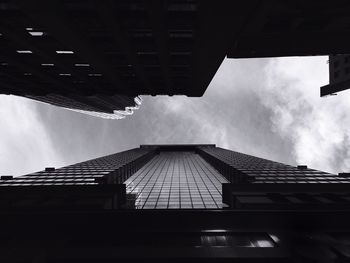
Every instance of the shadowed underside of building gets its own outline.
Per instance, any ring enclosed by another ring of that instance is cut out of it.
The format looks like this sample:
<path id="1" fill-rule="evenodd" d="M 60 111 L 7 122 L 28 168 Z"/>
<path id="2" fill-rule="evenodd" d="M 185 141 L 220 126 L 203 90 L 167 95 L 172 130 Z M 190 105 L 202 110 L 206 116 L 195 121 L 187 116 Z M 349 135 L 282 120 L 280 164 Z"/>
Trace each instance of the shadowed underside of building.
<path id="1" fill-rule="evenodd" d="M 127 107 L 135 107 L 133 98 L 139 95 L 173 95 L 202 96 L 224 58 L 242 58 L 342 54 L 350 53 L 349 27 L 350 5 L 347 0 L 325 1 L 289 1 L 267 0 L 232 1 L 226 0 L 218 2 L 193 0 L 149 1 L 128 0 L 110 1 L 81 1 L 77 0 L 61 1 L 42 1 L 1 0 L 0 8 L 0 93 L 23 96 L 54 105 L 89 112 L 113 114 L 115 110 L 122 111 Z"/>
<path id="2" fill-rule="evenodd" d="M 338 54 L 336 55 L 330 55 L 328 60 L 329 68 L 329 84 L 321 87 L 320 92 L 321 97 L 331 95 L 338 95 L 335 93 L 346 90 L 350 88 L 350 54 Z"/>
<path id="3" fill-rule="evenodd" d="M 213 145 L 143 145 L 137 148 L 57 169 L 49 167 L 43 171 L 18 177 L 2 176 L 0 182 L 0 222 L 3 227 L 0 239 L 0 258 L 2 262 L 107 262 L 119 260 L 155 262 L 230 262 L 234 260 L 238 262 L 349 262 L 350 244 L 349 220 L 350 206 L 349 174 L 331 174 L 311 169 L 304 165 L 292 166 L 220 148 Z"/>

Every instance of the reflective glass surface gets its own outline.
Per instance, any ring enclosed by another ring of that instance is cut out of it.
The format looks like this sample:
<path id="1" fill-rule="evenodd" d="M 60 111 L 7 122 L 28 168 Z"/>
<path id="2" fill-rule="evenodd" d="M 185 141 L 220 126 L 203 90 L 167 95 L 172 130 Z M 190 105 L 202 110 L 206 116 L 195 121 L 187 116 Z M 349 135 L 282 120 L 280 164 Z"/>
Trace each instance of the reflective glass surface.
<path id="1" fill-rule="evenodd" d="M 228 181 L 199 155 L 193 152 L 161 152 L 156 156 L 125 182 L 127 186 L 127 193 L 135 195 L 136 201 L 136 208 L 141 209 L 217 209 L 222 208 L 222 184 Z"/>

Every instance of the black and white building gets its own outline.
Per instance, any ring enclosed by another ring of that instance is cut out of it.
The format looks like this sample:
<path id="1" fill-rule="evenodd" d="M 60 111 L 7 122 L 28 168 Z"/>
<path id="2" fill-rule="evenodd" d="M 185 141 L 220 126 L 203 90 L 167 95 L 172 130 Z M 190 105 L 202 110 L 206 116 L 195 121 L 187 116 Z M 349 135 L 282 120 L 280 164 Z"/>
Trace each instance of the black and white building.
<path id="1" fill-rule="evenodd" d="M 102 1 L 94 0 L 85 1 L 77 0 L 33 0 L 29 1 L 13 0 L 0 0 L 0 94 L 10 94 L 27 97 L 42 102 L 103 117 L 121 118 L 139 106 L 133 99 L 140 95 L 186 95 L 192 97 L 202 96 L 224 58 L 245 58 L 342 54 L 350 53 L 349 25 L 350 17 L 350 3 L 346 0 L 325 1 L 311 0 L 307 1 L 251 0 L 240 1 L 222 0 L 218 3 L 205 0 L 153 0 L 149 1 L 135 0 Z"/>
<path id="2" fill-rule="evenodd" d="M 306 165 L 292 166 L 228 150 L 211 145 L 142 145 L 137 148 L 57 169 L 49 167 L 43 171 L 17 177 L 2 176 L 0 183 L 0 221 L 2 228 L 0 239 L 0 257 L 2 262 L 71 262 L 109 262 L 121 260 L 133 262 L 141 261 L 152 262 L 230 262 L 234 261 L 241 262 L 350 262 L 350 236 L 349 232 L 350 196 L 350 179 L 346 173 L 336 175 L 308 168 Z"/>

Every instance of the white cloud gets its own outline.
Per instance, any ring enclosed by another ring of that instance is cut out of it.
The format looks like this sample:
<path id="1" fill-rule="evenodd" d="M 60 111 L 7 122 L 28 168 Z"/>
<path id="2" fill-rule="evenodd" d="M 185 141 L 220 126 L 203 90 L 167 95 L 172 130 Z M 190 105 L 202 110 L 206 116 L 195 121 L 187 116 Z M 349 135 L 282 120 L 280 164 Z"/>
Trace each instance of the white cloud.
<path id="1" fill-rule="evenodd" d="M 320 98 L 319 93 L 319 87 L 328 84 L 328 66 L 326 63 L 327 57 L 309 57 L 305 58 L 280 58 L 272 59 L 266 68 L 267 80 L 267 85 L 263 87 L 264 93 L 261 97 L 262 103 L 273 111 L 273 115 L 271 119 L 273 127 L 281 136 L 292 138 L 294 144 L 294 148 L 292 153 L 298 163 L 305 163 L 312 167 L 333 172 L 347 171 L 350 167 L 350 156 L 347 150 L 350 145 L 348 140 L 350 133 L 350 105 L 348 102 L 350 98 L 350 92 L 343 92 L 336 96 L 332 97 Z"/>
<path id="2" fill-rule="evenodd" d="M 90 117 L 54 107 L 36 103 L 26 99 L 10 96 L 0 96 L 0 174 L 20 174 L 40 170 L 46 166 L 61 166 L 123 150 L 143 144 L 170 143 L 214 143 L 222 147 L 269 159 L 291 164 L 302 163 L 318 169 L 335 172 L 342 171 L 349 171 L 350 165 L 350 103 L 349 105 L 350 92 L 342 92 L 337 96 L 326 98 L 319 98 L 319 87 L 328 83 L 328 70 L 325 57 L 305 58 L 253 59 L 225 60 L 202 98 L 190 98 L 183 96 L 168 97 L 164 96 L 153 97 L 145 96 L 142 108 L 129 118 L 119 121 L 110 121 Z"/>
<path id="3" fill-rule="evenodd" d="M 61 165 L 59 156 L 57 155 L 49 137 L 38 116 L 32 101 L 23 98 L 12 96 L 1 95 L 0 114 L 0 172 L 1 174 L 22 175 L 20 174 L 41 170 L 46 166 Z"/>

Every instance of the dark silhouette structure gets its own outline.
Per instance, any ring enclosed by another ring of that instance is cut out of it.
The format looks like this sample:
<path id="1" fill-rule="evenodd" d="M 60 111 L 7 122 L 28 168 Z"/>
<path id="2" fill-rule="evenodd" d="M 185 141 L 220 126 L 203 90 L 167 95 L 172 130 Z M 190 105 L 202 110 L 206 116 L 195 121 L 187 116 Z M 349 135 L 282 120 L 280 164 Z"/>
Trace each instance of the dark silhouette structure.
<path id="1" fill-rule="evenodd" d="M 350 262 L 350 246 L 349 221 L 350 206 L 349 173 L 335 175 L 311 169 L 305 165 L 291 166 L 208 145 L 143 145 L 138 148 L 57 169 L 49 167 L 43 171 L 18 177 L 2 176 L 0 186 L 0 220 L 2 227 L 0 254 L 1 262 L 97 262 L 114 262 L 120 260 L 131 262 L 179 262 Z"/>
<path id="2" fill-rule="evenodd" d="M 338 92 L 349 89 L 350 87 L 350 55 L 330 55 L 329 58 L 329 85 L 328 85 L 321 87 L 321 98 L 322 96 L 331 95 L 335 95 L 336 92 Z"/>
<path id="3" fill-rule="evenodd" d="M 224 58 L 241 58 L 341 54 L 350 53 L 349 26 L 350 3 L 346 0 L 326 1 L 300 1 L 258 0 L 236 1 L 224 0 L 219 3 L 202 0 L 141 1 L 137 0 L 101 1 L 57 0 L 51 1 L 37 0 L 31 1 L 7 0 L 0 3 L 0 93 L 23 96 L 54 105 L 86 112 L 112 114 L 115 110 L 122 111 L 127 107 L 135 107 L 134 97 L 141 95 L 173 95 L 202 96 Z"/>

